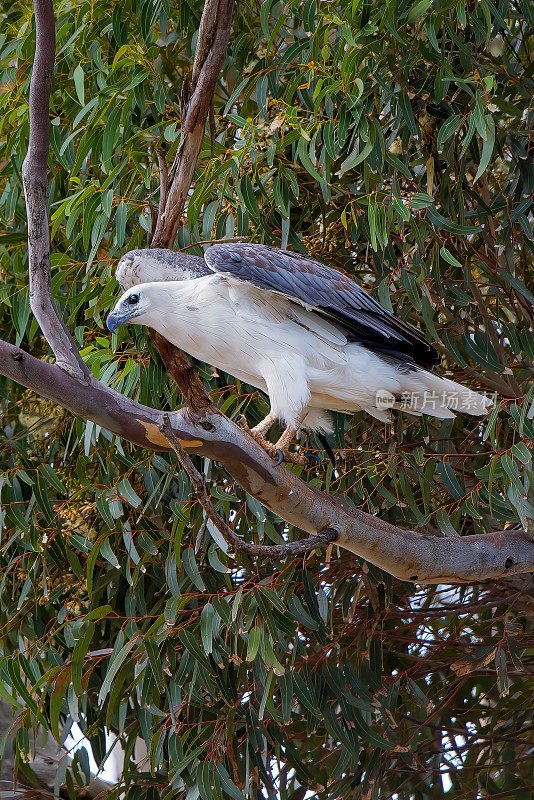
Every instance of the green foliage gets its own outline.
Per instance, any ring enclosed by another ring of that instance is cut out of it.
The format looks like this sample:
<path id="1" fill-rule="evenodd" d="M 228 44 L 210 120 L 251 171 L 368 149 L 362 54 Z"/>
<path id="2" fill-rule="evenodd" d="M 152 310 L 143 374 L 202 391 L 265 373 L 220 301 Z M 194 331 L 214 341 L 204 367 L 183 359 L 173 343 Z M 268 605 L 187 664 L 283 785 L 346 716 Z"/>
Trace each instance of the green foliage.
<path id="1" fill-rule="evenodd" d="M 126 757 L 122 782 L 129 798 L 258 798 L 268 790 L 284 800 L 300 800 L 307 789 L 317 798 L 440 797 L 532 797 L 532 627 L 525 583 L 519 579 L 466 588 L 429 587 L 418 591 L 341 552 L 270 564 L 233 556 L 189 495 L 188 481 L 171 456 L 146 453 L 4 381 L 1 390 L 0 695 L 23 713 L 16 749 L 21 760 L 30 749 L 30 727 L 37 720 L 59 737 L 76 720 L 90 743 L 98 765 L 106 761 L 106 729 L 117 735 Z M 306 252 L 347 272 L 439 346 L 447 374 L 498 397 L 489 419 L 419 420 L 400 415 L 392 430 L 361 415 L 336 417 L 335 445 L 342 453 L 338 477 L 329 465 L 304 476 L 312 483 L 400 527 L 439 530 L 449 536 L 525 526 L 532 517 L 533 363 L 533 126 L 532 6 L 523 0 L 421 0 L 417 2 L 241 2 L 215 100 L 215 139 L 206 134 L 178 246 L 237 235 Z M 117 293 L 112 270 L 124 249 L 147 246 L 158 193 L 157 150 L 172 164 L 180 139 L 179 89 L 190 70 L 202 4 L 160 0 L 57 2 L 58 58 L 52 87 L 50 172 L 53 291 L 90 367 L 99 379 L 145 404 L 174 409 L 180 401 L 142 331 L 123 328 L 110 338 L 102 322 Z M 3 4 L 0 43 L 0 334 L 45 359 L 50 353 L 28 309 L 26 227 L 20 174 L 28 135 L 27 100 L 34 41 L 30 3 Z M 267 543 L 300 536 L 229 481 L 217 464 L 203 464 L 215 505 L 240 535 Z M 255 391 L 199 365 L 218 405 L 230 416 L 246 411 L 251 423 L 263 416 L 266 402 Z M 131 757 L 137 738 L 145 741 L 149 760 L 139 767 Z M 73 780 L 84 773 L 81 750 Z"/>

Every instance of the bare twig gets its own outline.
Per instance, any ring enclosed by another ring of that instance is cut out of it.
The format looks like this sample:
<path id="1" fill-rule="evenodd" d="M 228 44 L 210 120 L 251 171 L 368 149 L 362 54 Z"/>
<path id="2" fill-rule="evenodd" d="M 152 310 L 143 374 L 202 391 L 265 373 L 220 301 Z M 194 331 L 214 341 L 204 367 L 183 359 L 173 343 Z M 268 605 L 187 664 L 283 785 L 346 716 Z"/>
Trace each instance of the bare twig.
<path id="1" fill-rule="evenodd" d="M 200 245 L 206 244 L 227 243 L 249 242 L 249 237 L 239 236 L 238 237 L 203 240 L 197 241 L 183 247 L 177 252 L 182 252 L 193 247 Z"/>
<path id="2" fill-rule="evenodd" d="M 209 117 L 210 139 L 210 146 L 211 156 L 214 156 L 215 141 L 216 129 L 216 125 L 214 109 L 213 98 L 209 109 Z"/>
<path id="3" fill-rule="evenodd" d="M 192 485 L 194 495 L 203 507 L 207 517 L 220 532 L 226 541 L 238 552 L 254 556 L 277 558 L 284 558 L 308 552 L 316 548 L 325 546 L 337 539 L 338 533 L 332 528 L 326 528 L 315 535 L 295 542 L 291 542 L 281 545 L 256 545 L 246 542 L 234 532 L 232 528 L 225 522 L 215 510 L 211 502 L 206 486 L 205 478 L 196 468 L 180 442 L 170 423 L 168 414 L 164 415 L 159 427 L 162 433 L 168 441 L 188 475 Z"/>
<path id="4" fill-rule="evenodd" d="M 202 545 L 207 528 L 207 524 L 208 518 L 204 517 L 196 537 L 195 542 L 194 550 L 195 556 L 199 552 Z"/>
<path id="5" fill-rule="evenodd" d="M 29 109 L 29 138 L 27 154 L 22 167 L 22 173 L 28 221 L 29 278 L 30 286 L 30 306 L 56 358 L 57 364 L 81 380 L 88 380 L 90 373 L 80 356 L 75 343 L 63 322 L 58 316 L 54 306 L 51 289 L 51 271 L 47 205 L 48 195 L 47 162 L 49 147 L 49 99 L 55 59 L 55 24 L 52 0 L 34 0 L 36 43 L 34 62 L 30 86 Z"/>
<path id="6" fill-rule="evenodd" d="M 168 166 L 165 158 L 165 154 L 160 150 L 158 150 L 157 154 L 159 173 L 160 189 L 158 209 L 158 219 L 162 218 L 164 214 L 168 185 Z"/>

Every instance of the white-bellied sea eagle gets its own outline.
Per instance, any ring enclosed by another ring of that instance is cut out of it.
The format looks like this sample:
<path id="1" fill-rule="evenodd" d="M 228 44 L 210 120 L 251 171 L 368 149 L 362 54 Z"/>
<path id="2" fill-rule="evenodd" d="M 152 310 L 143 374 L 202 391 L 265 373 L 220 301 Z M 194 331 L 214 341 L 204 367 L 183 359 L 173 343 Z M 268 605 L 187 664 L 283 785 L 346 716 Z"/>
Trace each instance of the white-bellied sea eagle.
<path id="1" fill-rule="evenodd" d="M 303 464 L 303 456 L 287 450 L 300 427 L 327 433 L 331 428 L 328 410 L 350 413 L 362 409 L 381 421 L 390 421 L 392 407 L 414 415 L 426 414 L 439 418 L 453 418 L 456 411 L 483 416 L 492 402 L 477 392 L 427 371 L 439 360 L 437 353 L 418 330 L 394 316 L 352 280 L 336 270 L 303 255 L 257 244 L 235 243 L 209 246 L 202 258 L 162 249 L 133 250 L 121 257 L 115 276 L 125 291 L 106 320 L 111 332 L 125 322 L 149 326 L 182 350 L 268 393 L 271 413 L 251 431 L 270 453 Z M 276 445 L 271 445 L 263 439 L 277 420 L 287 427 Z"/>

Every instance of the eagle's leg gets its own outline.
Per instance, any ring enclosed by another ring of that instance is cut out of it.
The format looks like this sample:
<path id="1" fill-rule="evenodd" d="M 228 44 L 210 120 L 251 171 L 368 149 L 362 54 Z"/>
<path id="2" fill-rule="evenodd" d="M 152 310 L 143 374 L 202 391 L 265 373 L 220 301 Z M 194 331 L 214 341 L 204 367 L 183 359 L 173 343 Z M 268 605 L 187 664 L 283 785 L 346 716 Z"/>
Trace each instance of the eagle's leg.
<path id="1" fill-rule="evenodd" d="M 259 436 L 260 437 L 265 438 L 270 429 L 277 420 L 277 415 L 271 411 L 261 422 L 251 429 L 251 433 Z"/>
<path id="2" fill-rule="evenodd" d="M 293 427 L 287 427 L 277 443 L 273 447 L 265 438 L 265 437 L 272 425 L 278 421 L 278 415 L 271 411 L 260 423 L 253 428 L 247 430 L 258 443 L 272 456 L 274 450 L 278 465 L 284 461 L 309 466 L 308 462 L 313 459 L 320 465 L 321 461 L 317 454 L 313 453 L 300 454 L 289 451 L 289 446 L 299 430 Z M 330 457 L 335 459 L 335 457 L 329 453 Z"/>
<path id="3" fill-rule="evenodd" d="M 306 375 L 306 365 L 302 360 L 293 356 L 289 359 L 279 358 L 276 361 L 268 357 L 259 367 L 265 381 L 271 407 L 269 414 L 252 430 L 245 428 L 255 440 L 272 458 L 277 459 L 277 466 L 283 461 L 308 466 L 308 459 L 303 454 L 291 452 L 289 447 L 308 413 L 310 393 Z M 274 446 L 264 438 L 272 425 L 279 420 L 284 420 L 287 426 L 283 434 Z"/>

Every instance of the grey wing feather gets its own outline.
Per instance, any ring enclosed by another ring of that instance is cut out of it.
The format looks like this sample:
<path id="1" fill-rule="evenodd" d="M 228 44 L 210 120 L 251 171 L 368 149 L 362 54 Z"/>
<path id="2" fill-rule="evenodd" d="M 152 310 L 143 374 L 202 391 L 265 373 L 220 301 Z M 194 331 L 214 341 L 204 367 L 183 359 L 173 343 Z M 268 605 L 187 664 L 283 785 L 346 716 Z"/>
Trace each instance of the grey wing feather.
<path id="1" fill-rule="evenodd" d="M 339 326 L 351 341 L 357 341 L 380 355 L 425 367 L 430 366 L 438 360 L 437 352 L 416 329 L 395 317 L 353 281 L 338 271 L 300 254 L 256 244 L 215 244 L 205 252 L 205 261 L 214 272 L 230 275 L 259 287 L 282 294 L 289 299 L 302 305 Z"/>

